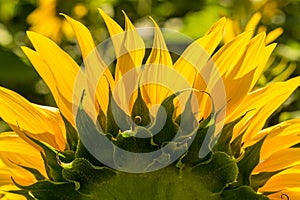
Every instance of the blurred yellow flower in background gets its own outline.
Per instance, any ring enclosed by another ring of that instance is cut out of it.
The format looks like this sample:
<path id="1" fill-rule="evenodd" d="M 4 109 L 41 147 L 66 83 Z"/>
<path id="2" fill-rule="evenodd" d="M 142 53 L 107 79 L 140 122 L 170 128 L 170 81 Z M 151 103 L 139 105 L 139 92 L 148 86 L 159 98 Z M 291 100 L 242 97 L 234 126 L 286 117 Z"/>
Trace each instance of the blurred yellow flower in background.
<path id="1" fill-rule="evenodd" d="M 73 37 L 73 33 L 71 28 L 68 24 L 63 17 L 59 16 L 57 9 L 58 0 L 38 0 L 38 5 L 36 9 L 31 13 L 27 16 L 27 21 L 30 26 L 30 30 L 31 30 L 44 35 L 50 38 L 54 41 L 59 43 L 61 40 L 63 35 L 69 39 Z M 84 4 L 80 3 L 76 3 L 73 8 L 73 12 L 72 13 L 76 19 L 80 19 L 86 15 L 88 11 Z"/>

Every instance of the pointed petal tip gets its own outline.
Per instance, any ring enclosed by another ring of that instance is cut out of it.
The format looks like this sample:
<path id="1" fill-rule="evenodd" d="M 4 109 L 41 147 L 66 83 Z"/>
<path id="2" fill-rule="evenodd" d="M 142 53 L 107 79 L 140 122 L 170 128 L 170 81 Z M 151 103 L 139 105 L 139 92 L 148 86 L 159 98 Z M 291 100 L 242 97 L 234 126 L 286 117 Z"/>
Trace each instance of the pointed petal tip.
<path id="1" fill-rule="evenodd" d="M 126 16 L 127 16 L 125 11 L 122 9 L 121 11 L 125 17 Z"/>
<path id="2" fill-rule="evenodd" d="M 30 31 L 26 31 L 26 34 L 32 44 L 34 43 L 32 42 L 36 39 L 35 38 L 40 36 L 40 34 L 36 32 Z"/>
<path id="3" fill-rule="evenodd" d="M 69 20 L 71 17 L 64 13 L 59 13 L 60 16 L 62 16 L 67 20 Z"/>
<path id="4" fill-rule="evenodd" d="M 35 34 L 37 33 L 33 31 L 28 31 L 30 30 L 26 31 L 26 34 L 30 39 L 30 35 L 31 36 Z"/>
<path id="5" fill-rule="evenodd" d="M 253 17 L 261 18 L 262 17 L 262 13 L 258 11 L 259 12 L 254 13 Z"/>
<path id="6" fill-rule="evenodd" d="M 26 31 L 26 33 L 31 42 L 34 42 L 32 41 L 38 38 L 45 38 L 49 39 L 47 37 L 39 33 L 32 31 Z"/>
<path id="7" fill-rule="evenodd" d="M 109 16 L 102 10 L 104 9 L 98 8 L 98 11 L 103 18 L 103 14 L 105 16 Z"/>
<path id="8" fill-rule="evenodd" d="M 32 50 L 26 46 L 21 46 L 20 48 L 25 54 L 25 50 L 26 51 L 30 50 L 28 49 Z"/>
<path id="9" fill-rule="evenodd" d="M 225 24 L 227 20 L 228 19 L 224 16 L 222 17 L 218 20 L 218 21 L 223 24 L 224 23 Z"/>
<path id="10" fill-rule="evenodd" d="M 267 36 L 266 32 L 262 32 L 258 33 L 258 34 L 254 36 L 252 40 L 258 42 L 256 41 L 263 42 L 265 43 L 266 39 L 266 34 Z"/>
<path id="11" fill-rule="evenodd" d="M 159 28 L 158 24 L 157 23 L 152 16 L 149 16 L 149 18 L 153 23 L 155 27 L 155 28 Z"/>

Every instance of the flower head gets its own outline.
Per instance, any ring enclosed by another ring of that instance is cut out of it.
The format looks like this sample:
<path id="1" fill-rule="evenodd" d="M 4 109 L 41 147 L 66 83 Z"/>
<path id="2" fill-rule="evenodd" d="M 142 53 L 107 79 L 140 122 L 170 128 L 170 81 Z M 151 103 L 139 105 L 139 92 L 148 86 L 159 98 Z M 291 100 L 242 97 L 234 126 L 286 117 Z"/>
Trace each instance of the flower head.
<path id="1" fill-rule="evenodd" d="M 291 196 L 298 195 L 299 183 L 290 176 L 299 176 L 299 157 L 298 148 L 294 147 L 299 141 L 297 132 L 299 119 L 292 120 L 264 129 L 265 123 L 272 113 L 285 101 L 300 84 L 300 78 L 296 77 L 287 81 L 273 83 L 263 88 L 253 89 L 276 45 L 272 44 L 266 45 L 266 33 L 261 33 L 253 37 L 253 31 L 246 31 L 233 38 L 218 49 L 226 22 L 225 17 L 215 23 L 205 35 L 190 44 L 177 60 L 173 60 L 163 34 L 153 19 L 154 27 L 152 29 L 154 37 L 150 53 L 146 56 L 145 43 L 125 13 L 125 30 L 101 10 L 99 11 L 107 26 L 115 52 L 116 62 L 114 69 L 109 69 L 101 51 L 97 49 L 87 28 L 77 21 L 65 15 L 65 18 L 72 27 L 79 44 L 84 62 L 84 69 L 80 68 L 76 62 L 56 44 L 44 36 L 34 32 L 28 32 L 28 36 L 34 48 L 21 47 L 52 93 L 58 108 L 41 106 L 31 103 L 11 90 L 0 88 L 0 117 L 9 124 L 13 132 L 1 133 L 0 138 L 1 178 L 0 186 L 12 187 L 17 186 L 19 190 L 9 189 L 10 192 L 32 198 L 44 199 L 49 197 L 58 199 L 73 198 L 140 199 L 142 194 L 155 199 L 169 197 L 173 199 L 193 199 L 203 197 L 207 199 L 239 199 L 246 195 L 253 199 L 264 199 L 266 195 L 277 200 L 283 195 Z M 156 187 L 149 188 L 149 183 Z M 150 110 L 158 104 L 157 109 Z"/>

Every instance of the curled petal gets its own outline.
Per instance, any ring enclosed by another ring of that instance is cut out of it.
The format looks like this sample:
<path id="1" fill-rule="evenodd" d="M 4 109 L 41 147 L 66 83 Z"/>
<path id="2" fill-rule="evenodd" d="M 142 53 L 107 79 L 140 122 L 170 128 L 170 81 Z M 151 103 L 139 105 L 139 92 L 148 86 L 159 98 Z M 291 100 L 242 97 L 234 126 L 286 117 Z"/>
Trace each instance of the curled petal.
<path id="1" fill-rule="evenodd" d="M 58 109 L 54 108 L 37 106 L 37 105 L 31 103 L 21 96 L 14 92 L 10 90 L 0 87 L 0 116 L 3 120 L 9 124 L 12 129 L 20 135 L 23 139 L 27 140 L 27 137 L 23 134 L 25 133 L 39 140 L 41 140 L 60 150 L 65 150 L 65 137 L 66 131 L 64 123 L 62 118 L 59 113 Z"/>

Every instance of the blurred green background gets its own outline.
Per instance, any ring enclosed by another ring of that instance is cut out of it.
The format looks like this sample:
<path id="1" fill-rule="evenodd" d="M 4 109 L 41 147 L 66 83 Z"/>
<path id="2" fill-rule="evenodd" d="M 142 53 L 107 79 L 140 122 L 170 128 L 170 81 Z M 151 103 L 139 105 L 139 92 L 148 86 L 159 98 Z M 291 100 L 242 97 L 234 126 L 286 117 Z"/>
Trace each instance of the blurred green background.
<path id="1" fill-rule="evenodd" d="M 275 42 L 279 43 L 269 64 L 271 66 L 259 81 L 258 85 L 262 86 L 274 81 L 280 81 L 300 74 L 300 0 L 180 0 L 66 0 L 0 0 L 0 85 L 13 90 L 24 96 L 31 101 L 40 104 L 55 105 L 47 88 L 19 48 L 23 45 L 30 46 L 26 34 L 26 30 L 42 31 L 38 26 L 48 27 L 45 34 L 54 40 L 73 57 L 80 63 L 80 53 L 72 33 L 63 21 L 63 17 L 58 13 L 64 13 L 73 17 L 88 26 L 97 42 L 101 42 L 108 37 L 105 25 L 97 11 L 98 6 L 111 16 L 122 26 L 124 25 L 124 18 L 121 11 L 124 10 L 137 27 L 146 26 L 152 26 L 151 22 L 148 17 L 151 16 L 163 27 L 179 31 L 195 39 L 203 35 L 213 23 L 223 16 L 230 17 L 243 29 L 248 21 L 255 12 L 260 11 L 262 16 L 258 26 L 264 26 L 268 32 L 282 26 L 284 32 Z M 298 90 L 293 95 L 271 118 L 268 125 L 291 118 L 300 117 L 300 91 Z M 0 121 L 0 132 L 5 131 L 7 128 L 4 123 Z M 53 25 L 53 20 L 58 21 L 59 25 Z M 34 16 L 41 15 L 40 19 L 36 20 Z M 48 13 L 44 17 L 40 13 Z"/>

